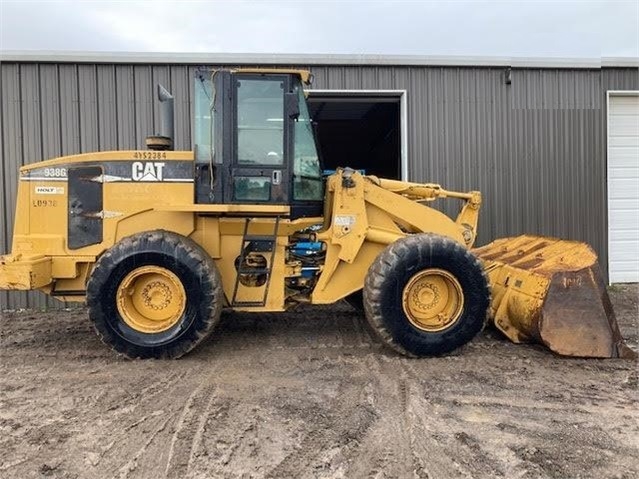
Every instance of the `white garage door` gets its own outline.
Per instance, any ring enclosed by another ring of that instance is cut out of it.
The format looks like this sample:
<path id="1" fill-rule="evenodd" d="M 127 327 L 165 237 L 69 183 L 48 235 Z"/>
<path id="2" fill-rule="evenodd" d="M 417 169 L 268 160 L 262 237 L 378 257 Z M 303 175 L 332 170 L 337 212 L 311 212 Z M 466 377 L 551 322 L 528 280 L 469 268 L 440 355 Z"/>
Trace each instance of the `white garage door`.
<path id="1" fill-rule="evenodd" d="M 608 179 L 609 255 L 609 275 L 611 283 L 626 282 L 639 282 L 639 92 L 628 92 L 620 93 L 610 92 L 608 107 Z"/>

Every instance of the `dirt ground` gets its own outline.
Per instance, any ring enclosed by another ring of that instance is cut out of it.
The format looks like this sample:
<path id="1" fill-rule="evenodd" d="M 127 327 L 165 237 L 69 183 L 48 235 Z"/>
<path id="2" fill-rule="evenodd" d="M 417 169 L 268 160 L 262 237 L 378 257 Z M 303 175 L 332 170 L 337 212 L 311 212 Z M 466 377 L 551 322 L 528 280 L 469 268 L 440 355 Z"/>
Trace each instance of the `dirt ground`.
<path id="1" fill-rule="evenodd" d="M 639 478 L 639 421 L 636 361 L 561 359 L 536 346 L 515 346 L 490 329 L 453 355 L 432 359 L 405 359 L 383 348 L 369 337 L 358 314 L 345 304 L 278 315 L 226 314 L 218 334 L 197 351 L 178 361 L 131 361 L 119 358 L 99 342 L 83 310 L 59 313 L 4 313 L 0 321 L 0 478 L 56 477 L 61 478 L 215 478 L 284 477 L 517 478 Z M 611 293 L 623 334 L 636 351 L 638 340 L 638 287 L 615 287 Z"/>

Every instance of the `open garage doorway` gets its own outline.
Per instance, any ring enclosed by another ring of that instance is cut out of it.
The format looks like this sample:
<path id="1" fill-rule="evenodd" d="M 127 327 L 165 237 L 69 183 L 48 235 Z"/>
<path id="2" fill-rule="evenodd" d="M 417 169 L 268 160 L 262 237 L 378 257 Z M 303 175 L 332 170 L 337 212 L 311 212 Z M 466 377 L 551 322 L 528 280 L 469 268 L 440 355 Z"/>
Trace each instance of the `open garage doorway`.
<path id="1" fill-rule="evenodd" d="M 406 95 L 405 90 L 374 90 L 310 90 L 308 100 L 311 118 L 317 123 L 317 133 L 320 151 L 325 169 L 330 170 L 340 166 L 349 166 L 355 169 L 365 170 L 366 174 L 395 179 L 408 180 L 407 162 Z"/>

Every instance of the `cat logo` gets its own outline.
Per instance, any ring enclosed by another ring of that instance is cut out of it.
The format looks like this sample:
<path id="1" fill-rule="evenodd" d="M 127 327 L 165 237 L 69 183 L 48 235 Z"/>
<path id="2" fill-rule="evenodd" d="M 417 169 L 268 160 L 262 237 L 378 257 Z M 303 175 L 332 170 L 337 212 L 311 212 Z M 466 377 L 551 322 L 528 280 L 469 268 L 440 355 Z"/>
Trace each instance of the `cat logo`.
<path id="1" fill-rule="evenodd" d="M 156 182 L 163 181 L 163 171 L 165 164 L 164 162 L 134 162 L 132 165 L 132 177 L 133 181 L 150 182 Z"/>

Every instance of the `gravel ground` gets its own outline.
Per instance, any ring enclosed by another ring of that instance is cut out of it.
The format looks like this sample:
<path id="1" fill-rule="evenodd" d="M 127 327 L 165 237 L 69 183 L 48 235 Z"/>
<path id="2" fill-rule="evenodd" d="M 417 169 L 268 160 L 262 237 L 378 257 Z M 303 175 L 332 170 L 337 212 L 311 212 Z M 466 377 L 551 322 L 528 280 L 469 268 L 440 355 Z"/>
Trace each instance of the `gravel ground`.
<path id="1" fill-rule="evenodd" d="M 489 330 L 449 357 L 416 360 L 401 357 L 375 343 L 364 328 L 360 316 L 344 304 L 277 315 L 226 314 L 218 333 L 195 352 L 178 361 L 130 361 L 117 357 L 98 341 L 84 311 L 4 313 L 0 321 L 0 477 L 121 478 L 377 477 L 422 478 L 630 478 L 639 477 L 639 420 L 636 361 L 562 359 L 535 345 L 516 346 Z M 622 331 L 632 349 L 638 350 L 638 288 L 634 284 L 610 290 Z"/>

